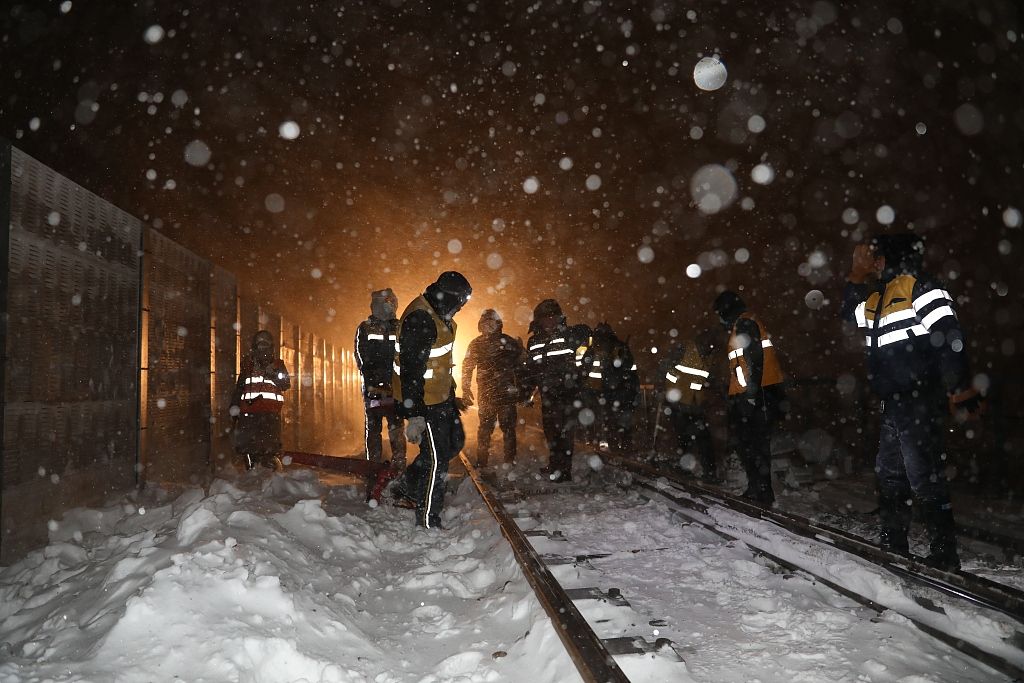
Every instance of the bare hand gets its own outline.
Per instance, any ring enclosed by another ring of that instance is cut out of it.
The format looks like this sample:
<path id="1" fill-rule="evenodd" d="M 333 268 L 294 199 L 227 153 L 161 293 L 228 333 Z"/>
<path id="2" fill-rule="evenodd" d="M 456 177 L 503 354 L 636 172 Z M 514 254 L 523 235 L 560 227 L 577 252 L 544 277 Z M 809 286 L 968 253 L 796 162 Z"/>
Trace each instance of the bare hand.
<path id="1" fill-rule="evenodd" d="M 849 277 L 849 281 L 858 284 L 862 284 L 872 275 L 877 275 L 881 270 L 881 259 L 876 256 L 873 246 L 869 244 L 860 244 L 855 247 L 853 254 L 853 263 Z"/>

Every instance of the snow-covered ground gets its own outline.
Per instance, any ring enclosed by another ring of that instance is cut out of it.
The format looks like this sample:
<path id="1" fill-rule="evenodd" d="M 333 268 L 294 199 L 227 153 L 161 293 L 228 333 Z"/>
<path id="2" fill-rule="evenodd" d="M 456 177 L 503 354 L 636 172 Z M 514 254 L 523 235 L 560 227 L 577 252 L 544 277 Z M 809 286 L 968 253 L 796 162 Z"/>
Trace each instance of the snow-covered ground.
<path id="1" fill-rule="evenodd" d="M 574 681 L 580 678 L 493 522 L 468 480 L 451 486 L 444 532 L 415 530 L 411 511 L 365 504 L 357 481 L 294 467 L 283 474 L 227 474 L 207 487 L 131 496 L 102 509 L 74 510 L 52 524 L 50 544 L 0 572 L 0 683 L 31 681 L 224 681 L 293 682 Z M 536 460 L 489 474 L 501 486 L 532 493 L 512 506 L 524 528 L 563 532 L 566 541 L 532 538 L 539 551 L 556 555 L 609 554 L 584 565 L 552 566 L 567 587 L 620 588 L 631 608 L 590 600 L 577 604 L 601 635 L 672 639 L 686 664 L 658 655 L 621 658 L 620 663 L 634 681 L 804 682 L 811 681 L 891 682 L 994 681 L 1006 679 L 926 636 L 894 612 L 879 615 L 801 576 L 784 575 L 741 543 L 728 543 L 698 525 L 687 524 L 667 505 L 624 490 L 594 453 L 579 453 L 575 474 L 586 483 L 559 488 L 540 478 Z M 850 491 L 841 499 L 838 484 L 781 493 L 779 506 L 816 517 L 871 504 Z M 869 510 L 847 516 L 851 527 L 870 533 Z"/>
<path id="2" fill-rule="evenodd" d="M 447 505 L 446 522 L 452 530 L 430 533 L 414 529 L 411 511 L 387 507 L 369 508 L 352 482 L 326 487 L 311 470 L 292 470 L 282 475 L 255 475 L 215 481 L 207 490 L 191 489 L 168 499 L 127 500 L 103 509 L 73 511 L 53 525 L 50 544 L 0 573 L 0 681 L 93 681 L 288 682 L 574 681 L 579 677 L 493 521 L 470 485 L 462 486 Z"/>

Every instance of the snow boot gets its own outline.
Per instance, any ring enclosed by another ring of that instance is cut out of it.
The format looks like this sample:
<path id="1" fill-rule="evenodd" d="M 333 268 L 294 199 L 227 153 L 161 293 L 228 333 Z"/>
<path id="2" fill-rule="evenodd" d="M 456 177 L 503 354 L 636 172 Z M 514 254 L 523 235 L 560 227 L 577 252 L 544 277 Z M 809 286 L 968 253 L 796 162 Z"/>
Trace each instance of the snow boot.
<path id="1" fill-rule="evenodd" d="M 956 571 L 960 569 L 960 560 L 957 549 L 955 522 L 950 501 L 925 501 L 922 506 L 924 512 L 926 525 L 930 539 L 930 554 L 924 561 L 929 566 L 945 571 Z"/>
<path id="2" fill-rule="evenodd" d="M 902 555 L 909 555 L 908 533 L 910 528 L 912 517 L 912 511 L 910 494 L 883 494 L 879 497 L 879 545 L 883 550 Z"/>

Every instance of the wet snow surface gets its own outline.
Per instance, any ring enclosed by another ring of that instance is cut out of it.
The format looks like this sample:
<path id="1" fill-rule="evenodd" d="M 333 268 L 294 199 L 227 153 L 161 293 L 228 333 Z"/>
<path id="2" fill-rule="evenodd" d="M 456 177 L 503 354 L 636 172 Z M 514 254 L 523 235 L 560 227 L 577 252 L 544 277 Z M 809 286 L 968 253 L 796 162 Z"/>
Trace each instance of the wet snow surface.
<path id="1" fill-rule="evenodd" d="M 571 681 L 580 679 L 496 527 L 467 480 L 450 488 L 445 532 L 416 531 L 410 510 L 364 505 L 359 487 L 346 480 L 319 479 L 313 471 L 297 469 L 278 475 L 240 475 L 163 499 L 126 501 L 102 510 L 75 510 L 54 526 L 50 545 L 0 573 L 0 681 L 367 681 L 377 683 L 405 681 Z M 660 654 L 630 656 L 619 661 L 633 681 L 805 682 L 814 681 L 902 682 L 995 681 L 1006 679 L 926 636 L 893 611 L 880 615 L 798 575 L 784 574 L 740 543 L 728 542 L 700 526 L 687 523 L 667 505 L 624 490 L 594 456 L 577 457 L 577 475 L 586 482 L 558 489 L 532 472 L 536 463 L 496 474 L 503 486 L 532 494 L 510 508 L 524 529 L 560 530 L 565 541 L 531 538 L 539 552 L 555 555 L 609 554 L 584 564 L 551 565 L 565 587 L 619 588 L 631 607 L 590 600 L 576 603 L 603 637 L 671 638 L 686 664 Z M 891 589 L 878 577 L 874 590 Z"/>

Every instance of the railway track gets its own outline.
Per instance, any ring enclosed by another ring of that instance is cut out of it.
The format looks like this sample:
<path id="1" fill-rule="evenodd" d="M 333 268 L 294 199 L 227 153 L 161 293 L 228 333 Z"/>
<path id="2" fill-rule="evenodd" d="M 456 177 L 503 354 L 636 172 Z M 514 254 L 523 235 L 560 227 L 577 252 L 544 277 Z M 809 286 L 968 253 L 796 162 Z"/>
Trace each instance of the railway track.
<path id="1" fill-rule="evenodd" d="M 662 500 L 683 523 L 700 525 L 727 542 L 741 542 L 765 561 L 835 591 L 880 615 L 890 610 L 909 620 L 918 630 L 1013 680 L 1024 681 L 1024 593 L 966 572 L 940 572 L 915 560 L 888 553 L 858 537 L 796 516 L 761 508 L 722 491 L 620 456 L 609 456 L 606 463 L 623 474 L 623 484 L 649 498 Z M 613 606 L 629 607 L 629 595 L 595 585 L 565 589 L 559 583 L 566 567 L 586 584 L 588 563 L 609 554 L 575 554 L 558 550 L 565 540 L 557 530 L 526 523 L 506 508 L 499 492 L 492 489 L 462 455 L 468 474 L 507 537 L 521 566 L 585 681 L 627 681 L 629 663 L 639 657 L 658 657 L 662 666 L 683 661 L 680 647 L 664 638 L 649 640 L 650 629 L 631 635 L 601 633 L 589 618 L 587 605 L 602 604 L 605 612 Z M 646 551 L 664 551 L 670 548 L 653 548 Z M 631 623 L 647 624 L 634 617 Z"/>

